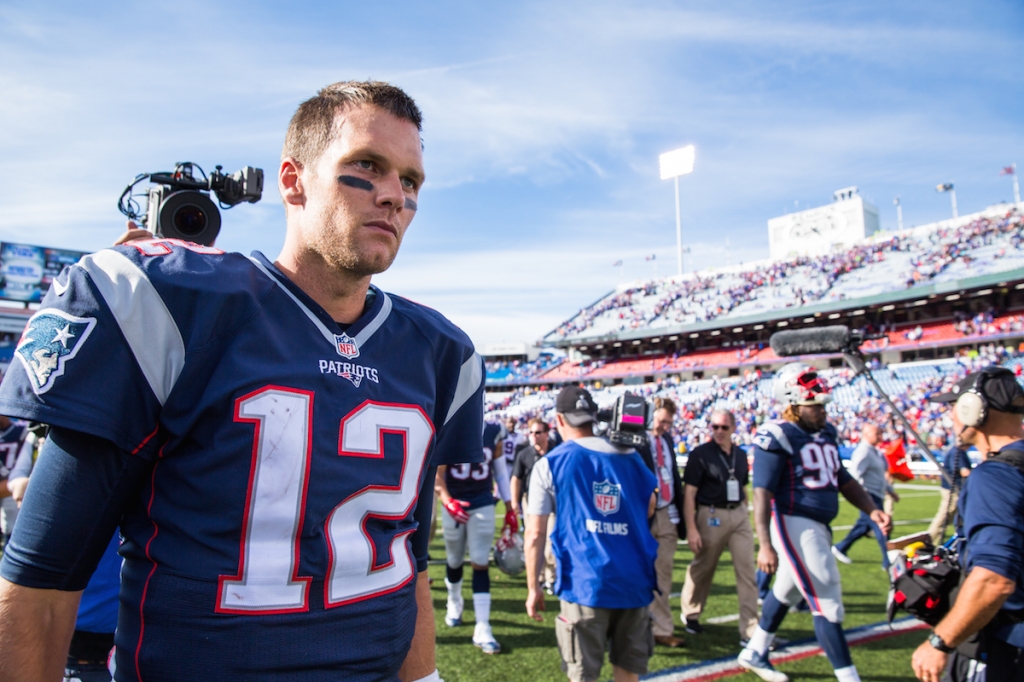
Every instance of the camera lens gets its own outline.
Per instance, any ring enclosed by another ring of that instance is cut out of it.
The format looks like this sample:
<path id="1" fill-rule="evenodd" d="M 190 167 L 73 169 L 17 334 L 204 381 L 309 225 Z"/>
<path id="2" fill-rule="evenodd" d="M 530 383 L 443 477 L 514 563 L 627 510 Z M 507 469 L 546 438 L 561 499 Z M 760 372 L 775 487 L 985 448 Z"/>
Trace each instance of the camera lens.
<path id="1" fill-rule="evenodd" d="M 207 218 L 205 213 L 199 206 L 193 205 L 182 205 L 174 214 L 173 219 L 173 223 L 177 231 L 183 235 L 192 236 L 196 236 L 203 232 L 207 226 Z"/>
<path id="2" fill-rule="evenodd" d="M 206 193 L 193 190 L 182 190 L 163 197 L 159 204 L 156 236 L 164 238 L 176 238 L 205 245 L 212 245 L 218 234 L 221 226 L 221 218 L 217 207 Z"/>

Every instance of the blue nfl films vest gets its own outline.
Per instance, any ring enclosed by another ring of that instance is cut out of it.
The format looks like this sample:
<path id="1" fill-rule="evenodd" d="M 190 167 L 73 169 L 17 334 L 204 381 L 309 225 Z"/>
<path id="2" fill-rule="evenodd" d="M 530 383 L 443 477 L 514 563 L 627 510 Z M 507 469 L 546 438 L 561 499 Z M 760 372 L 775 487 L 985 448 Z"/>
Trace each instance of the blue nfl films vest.
<path id="1" fill-rule="evenodd" d="M 552 544 L 557 563 L 557 578 L 554 590 L 560 599 L 594 608 L 623 609 L 645 607 L 651 603 L 656 586 L 655 561 L 658 545 L 651 533 L 647 516 L 650 498 L 658 482 L 636 452 L 624 454 L 597 437 L 566 442 L 546 456 L 556 494 L 556 524 L 552 536 Z"/>

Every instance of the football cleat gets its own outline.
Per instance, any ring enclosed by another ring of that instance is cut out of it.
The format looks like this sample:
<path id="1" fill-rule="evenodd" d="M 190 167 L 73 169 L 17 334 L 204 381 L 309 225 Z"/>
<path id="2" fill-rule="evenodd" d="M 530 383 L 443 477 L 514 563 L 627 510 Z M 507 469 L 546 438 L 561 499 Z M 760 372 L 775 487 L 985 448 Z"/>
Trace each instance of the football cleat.
<path id="1" fill-rule="evenodd" d="M 449 627 L 459 627 L 462 623 L 462 616 L 464 608 L 464 597 L 460 594 L 449 594 L 447 602 L 447 609 L 445 619 L 445 624 Z"/>
<path id="2" fill-rule="evenodd" d="M 767 658 L 746 647 L 737 657 L 737 661 L 740 666 L 756 675 L 767 682 L 789 682 L 789 678 L 785 673 L 775 670 Z"/>
<path id="3" fill-rule="evenodd" d="M 494 638 L 490 624 L 476 624 L 472 643 L 486 654 L 498 654 L 501 650 L 500 644 Z"/>

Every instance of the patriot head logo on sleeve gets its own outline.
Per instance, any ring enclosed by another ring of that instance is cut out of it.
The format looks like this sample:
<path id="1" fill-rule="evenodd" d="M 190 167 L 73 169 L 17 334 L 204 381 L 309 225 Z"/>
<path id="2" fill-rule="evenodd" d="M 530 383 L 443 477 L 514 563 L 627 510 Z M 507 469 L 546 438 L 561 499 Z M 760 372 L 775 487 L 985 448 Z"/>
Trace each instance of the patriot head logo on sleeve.
<path id="1" fill-rule="evenodd" d="M 91 317 L 84 318 L 76 317 L 56 309 L 44 309 L 37 312 L 30 320 L 16 349 L 15 354 L 24 366 L 34 391 L 39 396 L 51 388 L 55 380 L 64 373 L 66 363 L 74 358 L 96 324 L 96 319 Z"/>

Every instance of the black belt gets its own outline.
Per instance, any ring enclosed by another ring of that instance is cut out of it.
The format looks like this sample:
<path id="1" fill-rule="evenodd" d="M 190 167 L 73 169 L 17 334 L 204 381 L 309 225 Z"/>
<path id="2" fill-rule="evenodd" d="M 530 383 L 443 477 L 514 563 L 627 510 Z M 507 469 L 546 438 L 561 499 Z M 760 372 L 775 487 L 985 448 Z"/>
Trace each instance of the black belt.
<path id="1" fill-rule="evenodd" d="M 741 501 L 739 502 L 728 503 L 722 504 L 713 504 L 709 505 L 707 504 L 699 503 L 699 506 L 714 508 L 719 508 L 729 510 L 733 510 L 739 507 L 745 503 Z"/>

